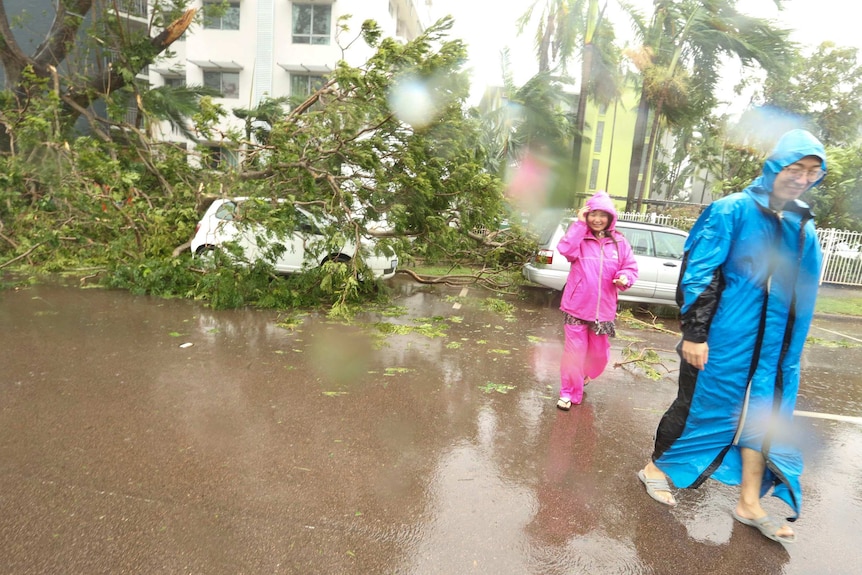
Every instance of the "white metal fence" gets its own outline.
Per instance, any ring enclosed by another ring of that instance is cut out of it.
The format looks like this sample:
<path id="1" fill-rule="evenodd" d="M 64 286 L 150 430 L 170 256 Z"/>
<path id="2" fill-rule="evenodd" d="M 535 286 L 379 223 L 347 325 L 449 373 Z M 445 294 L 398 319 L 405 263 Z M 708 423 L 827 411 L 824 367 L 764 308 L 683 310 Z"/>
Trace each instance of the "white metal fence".
<path id="1" fill-rule="evenodd" d="M 685 230 L 689 230 L 694 225 L 695 219 L 684 217 L 674 217 L 662 214 L 652 213 L 620 212 L 617 219 L 628 221 L 657 224 L 671 226 Z"/>
<path id="2" fill-rule="evenodd" d="M 817 234 L 823 253 L 823 261 L 820 277 L 820 284 L 825 283 L 855 286 L 862 286 L 862 232 L 857 232 L 827 228 L 817 229 Z M 622 220 L 653 223 L 671 226 L 687 230 L 691 228 L 695 219 L 675 217 L 653 213 L 640 213 L 624 212 L 617 215 Z"/>
<path id="3" fill-rule="evenodd" d="M 830 283 L 847 285 L 862 286 L 862 233 L 858 232 L 828 228 L 829 229 L 818 229 L 817 232 L 823 253 L 823 262 L 820 279 L 821 283 Z"/>

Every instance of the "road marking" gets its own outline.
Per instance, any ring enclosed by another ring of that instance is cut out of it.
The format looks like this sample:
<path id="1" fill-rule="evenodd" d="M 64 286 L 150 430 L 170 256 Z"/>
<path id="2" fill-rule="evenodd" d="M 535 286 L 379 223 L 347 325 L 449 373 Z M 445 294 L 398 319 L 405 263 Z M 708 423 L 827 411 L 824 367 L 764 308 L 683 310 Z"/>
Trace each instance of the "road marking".
<path id="1" fill-rule="evenodd" d="M 838 415 L 797 410 L 794 411 L 794 415 L 805 417 L 824 419 L 859 424 L 857 425 L 862 425 L 862 417 Z"/>
<path id="2" fill-rule="evenodd" d="M 826 332 L 835 335 L 857 342 L 862 343 L 862 339 L 855 338 L 851 336 L 838 332 L 820 327 L 813 325 L 811 326 L 815 328 Z"/>
<path id="3" fill-rule="evenodd" d="M 458 297 L 462 298 L 466 296 L 468 292 L 468 288 L 467 287 L 463 287 Z M 461 304 L 459 302 L 455 302 L 453 305 L 453 309 L 457 309 L 456 310 L 461 308 Z"/>

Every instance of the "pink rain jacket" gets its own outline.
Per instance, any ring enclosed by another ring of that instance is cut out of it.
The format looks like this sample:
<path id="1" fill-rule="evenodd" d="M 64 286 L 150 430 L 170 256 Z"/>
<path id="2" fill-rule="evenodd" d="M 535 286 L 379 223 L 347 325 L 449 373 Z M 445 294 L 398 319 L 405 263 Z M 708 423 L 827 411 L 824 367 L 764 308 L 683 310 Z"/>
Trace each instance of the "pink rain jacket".
<path id="1" fill-rule="evenodd" d="M 575 219 L 557 246 L 558 251 L 570 261 L 571 265 L 559 308 L 577 318 L 588 321 L 613 321 L 616 315 L 618 290 L 628 289 L 638 277 L 637 265 L 630 245 L 622 234 L 615 230 L 617 215 L 612 201 L 606 192 L 599 191 L 586 202 L 591 211 L 600 210 L 610 214 L 609 235 L 603 238 L 596 238 L 585 223 Z M 623 276 L 628 279 L 628 285 L 618 288 L 612 281 Z"/>

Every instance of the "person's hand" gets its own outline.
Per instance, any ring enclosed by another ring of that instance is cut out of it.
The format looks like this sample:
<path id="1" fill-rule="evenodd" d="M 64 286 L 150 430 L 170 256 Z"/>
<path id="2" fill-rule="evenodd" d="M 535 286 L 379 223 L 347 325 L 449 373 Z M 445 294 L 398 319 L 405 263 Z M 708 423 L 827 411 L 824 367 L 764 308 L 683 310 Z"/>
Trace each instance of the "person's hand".
<path id="1" fill-rule="evenodd" d="M 586 223 L 586 216 L 590 211 L 589 207 L 585 206 L 584 206 L 578 210 L 577 215 L 578 220 L 582 222 Z"/>
<path id="2" fill-rule="evenodd" d="M 613 280 L 613 284 L 619 288 L 621 289 L 626 287 L 629 285 L 629 281 L 627 276 L 625 275 L 621 275 L 621 276 Z"/>
<path id="3" fill-rule="evenodd" d="M 681 350 L 682 358 L 691 365 L 699 370 L 703 370 L 708 360 L 708 345 L 706 342 L 702 343 L 697 343 L 683 340 Z"/>

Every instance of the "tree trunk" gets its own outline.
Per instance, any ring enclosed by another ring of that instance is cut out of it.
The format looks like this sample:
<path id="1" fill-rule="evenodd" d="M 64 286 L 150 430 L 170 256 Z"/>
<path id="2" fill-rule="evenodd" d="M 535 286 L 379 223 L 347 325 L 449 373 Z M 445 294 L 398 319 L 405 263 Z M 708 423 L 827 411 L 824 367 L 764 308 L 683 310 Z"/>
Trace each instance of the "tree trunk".
<path id="1" fill-rule="evenodd" d="M 551 40 L 555 27 L 556 12 L 549 12 L 545 29 L 541 42 L 539 50 L 539 73 L 550 71 L 550 50 Z"/>
<path id="2" fill-rule="evenodd" d="M 37 77 L 49 78 L 51 65 L 56 68 L 67 57 L 85 17 L 93 6 L 95 0 L 65 0 L 57 2 L 56 13 L 51 28 L 43 41 L 32 56 L 25 54 L 15 39 L 7 17 L 4 2 L 0 0 L 0 56 L 6 77 L 7 87 L 17 87 L 24 67 L 31 66 Z"/>
<path id="3" fill-rule="evenodd" d="M 580 171 L 580 166 L 585 127 L 585 117 L 587 100 L 592 91 L 592 72 L 595 47 L 593 41 L 596 31 L 602 20 L 604 9 L 599 13 L 597 0 L 590 0 L 587 7 L 587 16 L 583 39 L 584 44 L 582 58 L 581 82 L 576 119 L 576 125 L 573 137 L 572 154 L 573 168 L 576 179 Z M 584 191 L 586 192 L 587 184 L 585 179 Z"/>
<path id="4" fill-rule="evenodd" d="M 81 108 L 86 109 L 96 100 L 108 95 L 124 87 L 127 83 L 124 77 L 111 67 L 100 75 L 89 79 L 85 90 L 76 90 L 74 86 L 69 88 L 62 96 L 64 103 L 63 114 L 68 126 L 74 124 L 81 112 L 77 111 Z M 150 57 L 143 61 L 139 70 L 134 70 L 135 74 L 145 66 L 151 64 L 155 59 L 159 55 L 181 36 L 191 24 L 197 9 L 192 8 L 187 10 L 176 20 L 170 24 L 158 35 L 149 39 L 148 44 L 150 51 Z"/>
<path id="5" fill-rule="evenodd" d="M 0 0 L 0 59 L 5 71 L 7 84 L 19 98 L 26 98 L 27 87 L 22 84 L 22 72 L 29 65 L 37 77 L 48 78 L 54 75 L 72 48 L 82 22 L 94 4 L 94 0 L 64 0 L 57 3 L 57 10 L 51 29 L 45 39 L 37 48 L 33 56 L 26 55 L 14 39 L 3 1 Z M 63 102 L 62 123 L 65 127 L 72 126 L 80 116 L 94 101 L 108 95 L 126 85 L 125 79 L 112 68 L 101 74 L 84 80 L 83 85 L 69 86 L 60 96 Z M 183 34 L 192 22 L 197 9 L 191 7 L 156 36 L 148 40 L 145 45 L 135 48 L 145 48 L 150 56 L 135 73 L 149 64 Z M 10 151 L 11 137 L 4 129 L 0 135 L 0 151 Z"/>
<path id="6" fill-rule="evenodd" d="M 647 124 L 649 115 L 649 104 L 642 88 L 633 138 L 629 172 L 629 181 L 627 193 L 626 211 L 632 211 L 636 200 L 637 195 L 639 177 L 644 159 Z"/>
<path id="7" fill-rule="evenodd" d="M 646 148 L 643 165 L 643 178 L 639 181 L 636 208 L 636 212 L 641 210 L 643 200 L 644 190 L 647 185 L 647 179 L 651 169 L 655 152 L 658 131 L 660 126 L 662 109 L 663 109 L 664 96 L 662 96 L 657 103 L 655 112 L 653 118 L 649 141 Z"/>
<path id="8" fill-rule="evenodd" d="M 572 160 L 573 168 L 576 178 L 580 171 L 580 163 L 584 137 L 586 104 L 589 96 L 590 72 L 592 65 L 593 52 L 594 48 L 592 43 L 585 44 L 582 61 L 581 84 L 576 119 L 576 127 L 573 135 L 572 154 Z M 586 192 L 586 185 L 584 189 Z"/>

